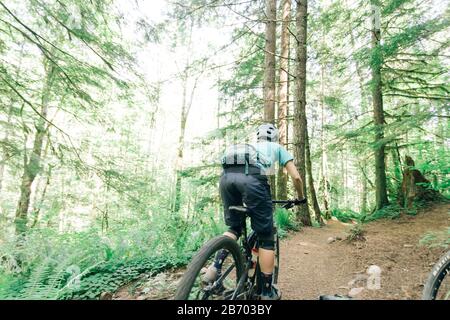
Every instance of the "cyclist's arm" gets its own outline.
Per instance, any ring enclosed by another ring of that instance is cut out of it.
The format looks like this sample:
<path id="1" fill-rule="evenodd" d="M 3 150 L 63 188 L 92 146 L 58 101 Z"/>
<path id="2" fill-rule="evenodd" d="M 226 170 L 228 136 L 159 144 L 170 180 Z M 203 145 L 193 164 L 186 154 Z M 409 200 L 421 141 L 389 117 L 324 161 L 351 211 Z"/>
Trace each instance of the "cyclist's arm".
<path id="1" fill-rule="evenodd" d="M 297 192 L 298 198 L 299 199 L 303 199 L 305 198 L 303 192 L 303 182 L 301 177 L 292 159 L 285 164 L 285 167 L 290 177 L 292 178 L 294 186 Z"/>

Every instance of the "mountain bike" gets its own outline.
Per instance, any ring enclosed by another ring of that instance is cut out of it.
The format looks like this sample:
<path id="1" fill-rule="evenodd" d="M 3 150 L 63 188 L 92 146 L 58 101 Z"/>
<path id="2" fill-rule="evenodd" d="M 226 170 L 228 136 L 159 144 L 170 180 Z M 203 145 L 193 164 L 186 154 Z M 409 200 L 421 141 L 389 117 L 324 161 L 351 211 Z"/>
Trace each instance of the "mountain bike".
<path id="1" fill-rule="evenodd" d="M 445 253 L 433 267 L 433 268 L 429 275 L 423 291 L 422 298 L 424 300 L 450 300 L 450 250 L 446 253 Z"/>
<path id="2" fill-rule="evenodd" d="M 236 241 L 226 236 L 218 236 L 208 241 L 193 258 L 179 284 L 174 299 L 177 300 L 257 300 L 260 294 L 261 282 L 261 274 L 257 257 L 258 243 L 256 233 L 252 230 L 248 235 L 246 222 L 248 215 L 247 207 L 242 206 L 230 206 L 229 209 L 233 214 L 242 215 L 242 226 L 243 234 L 240 239 L 240 244 Z M 215 281 L 205 281 L 204 276 L 205 269 L 213 263 L 218 252 L 221 252 L 222 258 L 222 268 Z M 278 280 L 280 252 L 279 247 L 279 237 L 275 226 L 274 225 L 275 253 L 275 260 L 273 278 L 273 284 L 276 285 Z M 282 208 L 289 209 L 296 205 L 307 202 L 305 200 L 275 200 L 271 203 L 278 204 L 282 204 Z"/>

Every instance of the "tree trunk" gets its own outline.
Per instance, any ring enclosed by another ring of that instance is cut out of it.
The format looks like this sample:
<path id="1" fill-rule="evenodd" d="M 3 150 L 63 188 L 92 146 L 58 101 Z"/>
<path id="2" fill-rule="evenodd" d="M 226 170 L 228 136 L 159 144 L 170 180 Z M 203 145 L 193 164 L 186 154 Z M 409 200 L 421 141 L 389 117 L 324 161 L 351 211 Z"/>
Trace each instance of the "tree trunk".
<path id="1" fill-rule="evenodd" d="M 265 40 L 265 55 L 263 95 L 264 105 L 264 121 L 270 123 L 275 123 L 275 94 L 276 90 L 275 85 L 275 62 L 276 40 L 276 0 L 266 0 L 266 15 Z M 269 178 L 269 182 L 271 189 L 272 198 L 276 198 L 276 176 L 272 173 Z"/>
<path id="2" fill-rule="evenodd" d="M 321 163 L 322 181 L 323 197 L 324 207 L 325 219 L 330 219 L 331 215 L 329 207 L 329 194 L 328 171 L 327 154 L 326 150 L 324 129 L 325 119 L 325 112 L 324 89 L 324 67 L 325 66 L 321 65 L 321 85 L 320 94 L 321 116 Z"/>
<path id="3" fill-rule="evenodd" d="M 105 232 L 107 232 L 109 228 L 109 202 L 106 197 L 110 194 L 110 179 L 108 178 L 105 182 L 105 206 L 103 210 L 102 211 L 101 225 L 102 233 Z"/>
<path id="4" fill-rule="evenodd" d="M 42 206 L 46 192 L 47 186 L 50 182 L 48 175 L 51 174 L 51 165 L 49 165 L 45 173 L 37 176 L 33 184 L 34 188 L 32 190 L 30 197 L 30 202 L 29 207 L 31 211 L 30 216 L 33 216 L 33 221 L 31 224 L 30 228 L 33 228 L 37 222 L 37 215 L 39 215 L 40 207 Z M 46 137 L 47 137 L 45 145 L 41 154 L 41 159 L 47 159 L 48 151 L 50 143 L 50 139 L 48 131 L 48 124 L 46 130 Z M 42 188 L 41 196 L 39 199 L 39 193 Z M 41 172 L 43 169 L 42 165 Z M 43 185 L 43 187 L 40 186 Z"/>
<path id="5" fill-rule="evenodd" d="M 380 45 L 380 8 L 374 4 L 376 2 L 372 0 L 372 26 L 373 26 L 371 38 L 372 48 L 372 61 L 371 65 L 372 81 L 373 111 L 374 121 L 376 133 L 375 134 L 375 142 L 376 146 L 374 154 L 375 158 L 375 167 L 376 203 L 376 209 L 378 210 L 388 205 L 387 189 L 387 185 L 385 167 L 385 143 L 382 141 L 384 137 L 384 117 L 382 93 L 381 71 L 382 59 L 378 50 Z"/>
<path id="6" fill-rule="evenodd" d="M 358 60 L 356 59 L 354 60 L 356 72 L 357 75 L 360 93 L 360 104 L 361 112 L 363 113 L 367 112 L 368 106 L 367 107 L 368 102 L 366 98 L 367 97 L 366 92 L 364 89 L 364 82 L 362 73 L 360 65 Z M 356 50 L 355 45 L 355 41 L 353 33 L 353 29 L 349 29 L 351 44 L 353 50 Z"/>
<path id="7" fill-rule="evenodd" d="M 50 94 L 55 72 L 54 67 L 50 62 L 46 61 L 46 79 L 42 94 L 40 115 L 36 123 L 36 131 L 34 137 L 33 147 L 29 159 L 28 159 L 25 151 L 24 168 L 21 184 L 19 201 L 17 207 L 15 217 L 16 234 L 20 235 L 24 234 L 27 228 L 29 206 L 30 202 L 31 188 L 34 180 L 41 169 L 41 156 L 43 143 L 47 128 L 46 129 L 44 117 L 45 119 L 47 117 L 48 109 L 48 105 L 50 98 Z"/>
<path id="8" fill-rule="evenodd" d="M 33 212 L 34 216 L 33 221 L 30 227 L 30 228 L 34 228 L 37 224 L 39 220 L 39 215 L 47 192 L 51 177 L 52 166 L 50 165 L 48 168 L 46 180 L 44 187 L 42 191 L 40 199 L 38 204 L 34 206 Z"/>
<path id="9" fill-rule="evenodd" d="M 360 168 L 361 172 L 360 176 L 361 184 L 362 188 L 360 202 L 361 213 L 365 214 L 367 212 L 368 208 L 367 203 L 367 199 L 368 189 L 367 180 L 365 176 L 365 174 L 363 170 L 364 163 L 360 163 Z"/>
<path id="10" fill-rule="evenodd" d="M 296 164 L 304 183 L 304 193 L 306 196 L 305 162 L 306 123 L 306 64 L 307 54 L 306 50 L 307 40 L 307 0 L 297 0 L 296 21 L 297 36 L 296 41 L 297 48 L 296 53 L 296 83 L 295 95 L 294 128 L 294 153 Z M 307 206 L 300 206 L 297 212 L 297 217 L 304 225 L 311 226 L 311 221 L 309 211 Z"/>
<path id="11" fill-rule="evenodd" d="M 308 132 L 306 132 L 305 141 L 306 166 L 307 175 L 308 179 L 308 186 L 310 197 L 310 202 L 312 206 L 313 209 L 316 222 L 317 222 L 322 225 L 323 221 L 321 217 L 321 213 L 320 209 L 316 195 L 316 193 L 314 185 L 314 181 L 312 173 L 312 166 L 310 152 L 310 148 Z"/>
<path id="12" fill-rule="evenodd" d="M 348 158 L 350 155 L 346 149 L 348 149 L 344 146 L 343 156 L 344 170 L 344 184 L 345 196 L 344 201 L 346 209 L 347 208 L 349 208 L 349 197 L 351 196 L 351 192 L 349 192 L 348 175 Z M 345 154 L 345 158 L 344 156 Z"/>
<path id="13" fill-rule="evenodd" d="M 216 119 L 216 127 L 219 132 L 220 129 L 220 120 L 221 104 L 221 100 L 220 95 L 218 90 L 217 108 Z M 218 154 L 222 151 L 221 140 L 223 139 L 219 138 L 217 140 L 217 150 Z M 220 81 L 220 72 L 218 78 L 217 82 L 219 85 Z M 222 133 L 221 136 L 222 137 L 223 137 Z"/>
<path id="14" fill-rule="evenodd" d="M 0 160 L 0 195 L 2 189 L 4 176 L 5 166 L 8 156 L 7 148 L 3 146 L 2 154 Z M 8 143 L 10 130 L 8 129 L 10 128 L 6 128 L 5 131 L 4 135 L 3 140 L 5 144 Z M 8 126 L 11 122 L 12 115 L 11 114 L 11 106 L 10 104 L 8 111 L 7 124 Z M 10 102 L 11 104 L 13 103 L 12 98 Z"/>
<path id="15" fill-rule="evenodd" d="M 276 39 L 276 0 L 266 0 L 266 13 L 265 42 L 264 90 L 263 92 L 264 106 L 264 120 L 267 122 L 274 123 L 275 117 L 275 61 Z"/>
<path id="16" fill-rule="evenodd" d="M 361 213 L 365 214 L 368 209 L 368 188 L 367 179 L 363 167 L 366 163 L 359 161 L 360 171 L 361 192 L 360 197 L 360 207 Z M 366 92 L 364 88 L 364 82 L 362 73 L 359 61 L 356 59 L 354 60 L 356 72 L 358 78 L 358 82 L 360 94 L 360 105 L 361 113 L 366 113 L 368 110 L 368 101 Z M 349 31 L 352 49 L 355 50 L 355 41 L 353 33 L 353 29 L 350 29 Z"/>
<path id="17" fill-rule="evenodd" d="M 340 151 L 340 164 L 341 186 L 343 198 L 340 199 L 340 204 L 346 206 L 347 192 L 345 180 L 345 167 L 344 152 L 342 148 Z"/>
<path id="18" fill-rule="evenodd" d="M 182 133 L 180 133 L 179 142 L 178 152 L 177 157 L 177 162 L 176 166 L 177 168 L 176 172 L 175 191 L 175 195 L 174 212 L 178 212 L 180 208 L 181 196 L 181 174 L 183 157 L 184 141 L 185 121 L 182 121 L 181 127 Z"/>
<path id="19" fill-rule="evenodd" d="M 181 194 L 181 174 L 183 157 L 184 147 L 184 143 L 185 131 L 187 119 L 186 109 L 187 81 L 187 70 L 184 75 L 183 84 L 183 91 L 182 102 L 180 126 L 180 133 L 178 141 L 177 161 L 176 166 L 175 194 L 174 211 L 178 212 L 180 208 Z"/>
<path id="20" fill-rule="evenodd" d="M 7 148 L 3 147 L 3 153 L 0 159 L 0 196 L 2 190 L 4 178 L 4 174 L 6 166 L 6 162 L 9 156 L 8 151 L 7 153 Z M 7 114 L 7 126 L 11 125 L 12 119 L 12 114 L 13 106 L 16 102 L 15 97 L 11 97 L 9 102 Z M 19 54 L 19 63 L 17 68 L 15 71 L 15 77 L 17 78 L 21 71 L 22 62 L 24 46 L 25 45 L 21 44 L 21 48 Z M 10 131 L 10 127 L 6 127 L 4 135 L 3 140 L 6 145 L 9 140 Z"/>
<path id="21" fill-rule="evenodd" d="M 181 202 L 181 172 L 183 168 L 183 159 L 184 145 L 186 124 L 190 109 L 192 105 L 194 95 L 199 77 L 196 78 L 190 93 L 190 98 L 187 97 L 188 83 L 190 76 L 189 72 L 190 62 L 189 55 L 186 59 L 182 80 L 183 80 L 182 86 L 183 88 L 182 97 L 182 101 L 180 117 L 180 132 L 178 144 L 177 158 L 176 169 L 175 192 L 175 196 L 173 209 L 176 213 L 180 210 Z M 191 21 L 188 37 L 187 47 L 189 52 L 191 51 L 192 39 L 193 21 Z"/>
<path id="22" fill-rule="evenodd" d="M 391 150 L 392 163 L 394 167 L 394 173 L 392 190 L 393 190 L 397 198 L 401 192 L 402 171 L 401 164 L 401 157 L 397 142 Z"/>
<path id="23" fill-rule="evenodd" d="M 279 85 L 278 94 L 279 98 L 278 113 L 278 127 L 280 135 L 279 143 L 287 149 L 288 143 L 288 124 L 287 120 L 288 112 L 289 90 L 289 74 L 290 40 L 289 26 L 291 18 L 291 0 L 283 0 L 281 4 L 282 16 L 281 41 L 280 65 L 279 72 Z M 287 199 L 287 174 L 283 167 L 280 167 L 278 172 L 277 183 L 277 195 L 279 199 Z"/>

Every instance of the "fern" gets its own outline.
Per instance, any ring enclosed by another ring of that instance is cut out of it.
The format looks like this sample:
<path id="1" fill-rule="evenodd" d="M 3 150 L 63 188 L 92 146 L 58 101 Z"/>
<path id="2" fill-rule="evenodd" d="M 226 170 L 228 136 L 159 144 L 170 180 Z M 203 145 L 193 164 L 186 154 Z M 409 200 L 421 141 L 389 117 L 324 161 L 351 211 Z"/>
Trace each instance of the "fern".
<path id="1" fill-rule="evenodd" d="M 146 223 L 129 221 L 127 226 L 119 225 L 114 229 L 110 229 L 110 235 L 104 235 L 94 228 L 81 232 L 65 233 L 61 234 L 51 229 L 32 229 L 19 247 L 13 240 L 0 242 L 0 293 L 1 299 L 96 299 L 104 291 L 114 292 L 122 285 L 139 278 L 143 274 L 156 274 L 168 268 L 178 267 L 187 263 L 194 252 L 208 239 L 224 230 L 224 225 L 214 220 L 214 212 L 210 211 L 195 219 L 187 219 L 163 216 L 158 216 Z"/>
<path id="2" fill-rule="evenodd" d="M 17 298 L 22 299 L 49 299 L 52 294 L 56 294 L 57 288 L 51 286 L 51 280 L 55 278 L 54 271 L 55 265 L 57 265 L 57 262 L 50 258 L 46 258 L 46 259 L 32 269 L 28 278 L 22 289 L 18 294 Z"/>
<path id="3" fill-rule="evenodd" d="M 280 208 L 276 208 L 274 216 L 275 223 L 277 227 L 278 235 L 282 238 L 286 236 L 288 230 L 298 230 L 299 228 L 298 224 L 295 221 L 295 219 L 292 212 L 288 210 Z"/>
<path id="4" fill-rule="evenodd" d="M 431 247 L 438 247 L 449 248 L 450 246 L 450 227 L 446 229 L 446 230 L 438 232 L 430 232 L 425 234 L 419 242 L 421 245 L 425 245 Z"/>

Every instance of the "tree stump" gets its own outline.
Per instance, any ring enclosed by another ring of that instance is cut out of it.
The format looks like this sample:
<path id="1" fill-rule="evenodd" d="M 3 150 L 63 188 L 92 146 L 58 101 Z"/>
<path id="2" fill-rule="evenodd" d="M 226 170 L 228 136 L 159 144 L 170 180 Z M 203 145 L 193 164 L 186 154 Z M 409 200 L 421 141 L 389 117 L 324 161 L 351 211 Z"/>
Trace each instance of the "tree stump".
<path id="1" fill-rule="evenodd" d="M 414 168 L 415 166 L 414 160 L 409 156 L 405 156 L 405 169 L 404 169 L 401 187 L 401 191 L 398 199 L 400 206 L 410 209 L 414 201 L 414 200 L 431 201 L 437 200 L 441 198 L 441 195 L 436 191 L 431 188 L 431 184 L 429 180 L 425 178 L 423 174 L 418 170 Z"/>

